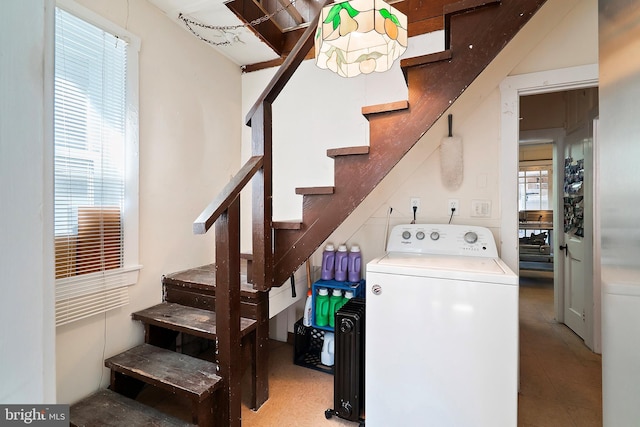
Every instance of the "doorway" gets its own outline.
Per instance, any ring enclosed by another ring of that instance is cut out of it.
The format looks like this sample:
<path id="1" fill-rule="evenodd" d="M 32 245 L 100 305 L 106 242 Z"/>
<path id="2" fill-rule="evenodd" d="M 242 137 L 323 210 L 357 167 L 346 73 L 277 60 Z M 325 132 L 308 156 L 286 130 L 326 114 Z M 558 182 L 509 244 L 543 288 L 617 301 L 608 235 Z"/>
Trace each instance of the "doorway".
<path id="1" fill-rule="evenodd" d="M 593 262 L 593 196 L 593 128 L 591 124 L 598 113 L 598 87 L 564 90 L 520 97 L 518 199 L 520 276 L 525 277 L 534 273 L 551 272 L 553 276 L 556 320 L 567 325 L 593 349 L 591 320 L 593 315 L 593 286 Z"/>
<path id="2" fill-rule="evenodd" d="M 519 164 L 520 113 L 520 97 L 524 96 L 591 88 L 597 86 L 598 69 L 596 64 L 507 77 L 500 86 L 502 100 L 501 141 L 501 168 L 502 184 L 504 188 L 501 210 L 501 225 L 502 257 L 509 266 L 519 272 L 519 242 L 518 233 L 519 227 L 517 187 L 513 181 L 518 176 Z M 600 281 L 596 278 L 592 283 L 588 283 L 591 289 L 595 304 L 588 305 L 585 315 L 587 330 L 584 342 L 596 352 L 600 352 L 600 336 L 597 332 L 600 327 Z M 554 309 L 557 320 L 563 321 L 564 291 L 557 276 L 558 272 L 554 265 L 554 283 L 558 284 L 554 290 Z M 563 188 L 564 169 L 559 160 L 563 161 L 565 154 L 556 147 L 554 171 L 561 171 L 555 174 L 555 188 Z M 554 229 L 563 230 L 564 211 L 562 216 L 556 214 L 553 220 Z M 563 206 L 562 193 L 556 192 L 557 206 Z M 575 115 L 567 115 L 567 123 L 570 123 Z M 568 130 L 571 126 L 566 125 L 562 127 Z"/>

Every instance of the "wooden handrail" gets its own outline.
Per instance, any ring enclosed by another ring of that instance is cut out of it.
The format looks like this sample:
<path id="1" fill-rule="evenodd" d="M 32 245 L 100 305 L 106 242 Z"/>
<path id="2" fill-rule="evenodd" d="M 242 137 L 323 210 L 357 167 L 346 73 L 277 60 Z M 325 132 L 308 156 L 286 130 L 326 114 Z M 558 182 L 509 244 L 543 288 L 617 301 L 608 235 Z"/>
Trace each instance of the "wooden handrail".
<path id="1" fill-rule="evenodd" d="M 214 200 L 207 206 L 193 223 L 193 230 L 194 234 L 205 234 L 220 216 L 225 211 L 226 211 L 242 190 L 252 178 L 263 166 L 263 156 L 252 156 L 224 188 Z"/>
<path id="2" fill-rule="evenodd" d="M 309 23 L 307 28 L 274 76 L 246 116 L 245 122 L 247 126 L 251 126 L 251 120 L 257 109 L 265 103 L 271 104 L 281 92 L 304 59 L 314 43 L 314 35 L 316 31 L 319 18 L 321 14 L 321 8 L 334 0 L 322 0 L 319 5 L 320 9 L 317 15 Z"/>
<path id="3" fill-rule="evenodd" d="M 220 371 L 224 381 L 220 404 L 221 408 L 220 421 L 225 425 L 236 427 L 241 426 L 241 395 L 240 391 L 241 365 L 237 362 L 241 359 L 240 340 L 240 206 L 239 195 L 247 183 L 253 179 L 253 232 L 253 256 L 257 262 L 253 264 L 253 259 L 246 261 L 252 264 L 252 268 L 248 268 L 247 277 L 258 291 L 268 291 L 273 284 L 272 210 L 271 206 L 272 190 L 272 120 L 271 104 L 282 90 L 305 57 L 314 42 L 313 37 L 321 11 L 319 12 L 251 110 L 247 116 L 247 124 L 252 127 L 252 156 L 217 196 L 193 223 L 193 233 L 204 234 L 214 223 L 216 234 L 216 317 L 218 331 L 218 355 Z M 259 396 L 255 397 L 262 404 L 268 397 L 266 352 L 256 362 L 254 374 L 264 379 Z M 266 348 L 268 337 L 268 322 L 262 318 L 256 330 L 256 348 Z M 323 6 L 331 0 L 321 0 Z"/>

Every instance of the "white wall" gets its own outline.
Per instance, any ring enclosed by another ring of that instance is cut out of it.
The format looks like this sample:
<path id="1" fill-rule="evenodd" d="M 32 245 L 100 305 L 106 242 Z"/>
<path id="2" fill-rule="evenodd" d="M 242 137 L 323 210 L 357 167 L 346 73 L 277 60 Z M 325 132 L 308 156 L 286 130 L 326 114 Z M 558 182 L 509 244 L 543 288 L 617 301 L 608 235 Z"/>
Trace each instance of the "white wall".
<path id="1" fill-rule="evenodd" d="M 500 171 L 500 99 L 499 84 L 508 74 L 597 62 L 597 38 L 593 24 L 597 11 L 596 0 L 549 0 L 532 21 L 462 95 L 449 111 L 454 116 L 454 133 L 464 140 L 464 182 L 456 192 L 447 191 L 441 184 L 438 145 L 447 132 L 445 114 L 339 228 L 327 239 L 335 243 L 360 243 L 365 263 L 384 253 L 383 242 L 389 208 L 393 208 L 390 220 L 391 225 L 409 222 L 412 218 L 409 201 L 410 197 L 420 197 L 422 206 L 417 216 L 418 222 L 444 223 L 449 220 L 448 199 L 454 198 L 460 201 L 460 214 L 453 219 L 453 223 L 481 225 L 492 229 L 500 245 L 502 222 L 502 196 L 509 187 L 517 188 L 516 178 L 502 177 Z M 315 70 L 312 62 L 308 60 L 293 78 L 303 80 L 291 82 L 294 94 L 282 93 L 288 99 L 283 108 L 277 102 L 274 109 L 282 118 L 275 117 L 274 126 L 293 126 L 296 131 L 279 133 L 277 128 L 274 135 L 274 207 L 275 219 L 301 218 L 301 198 L 294 195 L 294 187 L 310 185 L 333 185 L 333 164 L 325 158 L 325 148 L 366 144 L 366 130 L 359 131 L 362 118 L 358 117 L 362 106 L 384 102 L 377 99 L 380 88 L 396 87 L 399 70 L 377 75 L 375 83 L 359 78 L 348 80 L 333 76 L 327 70 Z M 266 81 L 265 77 L 252 74 L 243 76 L 243 110 L 247 111 L 247 97 L 254 100 Z M 485 219 L 471 216 L 471 201 L 478 199 L 491 201 L 491 215 Z M 402 91 L 393 88 L 390 93 L 380 97 L 391 101 L 401 99 Z M 515 246 L 502 249 L 513 259 L 517 257 Z M 314 265 L 320 265 L 320 249 L 313 256 Z M 244 150 L 248 131 L 244 132 L 243 157 L 247 156 Z M 513 218 L 517 225 L 517 211 L 513 211 Z M 513 238 L 518 238 L 516 225 Z"/>
<path id="2" fill-rule="evenodd" d="M 50 0 L 10 0 L 3 2 L 0 17 L 0 131 L 0 270 L 2 274 L 2 297 L 0 303 L 0 403 L 55 403 L 55 372 L 53 312 L 53 204 L 51 199 L 53 162 L 51 140 L 52 130 L 52 89 L 53 63 L 50 54 L 52 45 L 53 17 Z"/>
<path id="3" fill-rule="evenodd" d="M 557 11 L 555 19 L 556 24 L 545 36 L 509 74 L 516 75 L 598 63 L 598 21 L 597 0 L 570 0 L 562 4 L 544 6 L 548 9 Z"/>
<path id="4" fill-rule="evenodd" d="M 82 0 L 81 4 L 119 25 L 141 38 L 140 67 L 140 233 L 140 263 L 143 267 L 137 284 L 129 288 L 131 303 L 123 308 L 57 328 L 57 347 L 58 401 L 73 402 L 108 384 L 109 375 L 103 364 L 104 359 L 143 341 L 142 325 L 130 319 L 130 313 L 162 301 L 161 275 L 212 262 L 214 258 L 213 230 L 207 236 L 195 236 L 192 232 L 192 222 L 239 168 L 241 128 L 230 124 L 239 122 L 241 115 L 241 85 L 239 68 L 207 45 L 199 41 L 144 0 Z"/>

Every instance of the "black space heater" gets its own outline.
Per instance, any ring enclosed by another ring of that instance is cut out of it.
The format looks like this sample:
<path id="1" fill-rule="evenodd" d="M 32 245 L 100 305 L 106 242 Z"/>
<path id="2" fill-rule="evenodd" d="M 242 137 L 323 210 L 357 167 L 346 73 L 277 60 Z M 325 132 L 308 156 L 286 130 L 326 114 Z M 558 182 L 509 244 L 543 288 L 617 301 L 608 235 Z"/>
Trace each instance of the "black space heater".
<path id="1" fill-rule="evenodd" d="M 365 300 L 361 298 L 352 298 L 336 313 L 335 324 L 335 354 L 334 377 L 334 409 L 327 409 L 324 416 L 328 419 L 335 415 L 346 420 L 360 422 L 360 427 L 364 427 L 365 405 L 364 397 L 365 385 Z"/>

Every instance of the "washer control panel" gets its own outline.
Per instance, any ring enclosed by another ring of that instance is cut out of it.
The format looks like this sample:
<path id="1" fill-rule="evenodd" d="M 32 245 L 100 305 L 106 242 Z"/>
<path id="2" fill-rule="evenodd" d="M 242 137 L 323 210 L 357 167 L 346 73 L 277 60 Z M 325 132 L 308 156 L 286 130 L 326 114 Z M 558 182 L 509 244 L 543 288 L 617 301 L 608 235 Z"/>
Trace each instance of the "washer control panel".
<path id="1" fill-rule="evenodd" d="M 395 226 L 390 233 L 386 252 L 396 252 L 451 255 L 460 255 L 486 257 L 498 257 L 497 249 L 492 231 L 485 227 L 448 224 L 407 224 Z"/>

